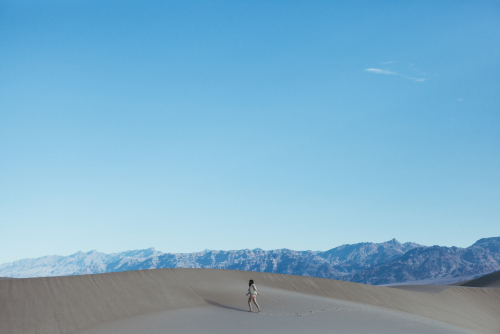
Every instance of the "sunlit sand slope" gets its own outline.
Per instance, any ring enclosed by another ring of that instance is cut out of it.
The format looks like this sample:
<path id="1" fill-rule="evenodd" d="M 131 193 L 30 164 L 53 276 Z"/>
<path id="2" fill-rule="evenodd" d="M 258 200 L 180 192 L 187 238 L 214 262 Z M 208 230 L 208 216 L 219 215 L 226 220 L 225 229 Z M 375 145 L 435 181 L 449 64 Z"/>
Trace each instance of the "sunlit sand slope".
<path id="1" fill-rule="evenodd" d="M 437 293 L 424 293 L 316 278 L 252 272 L 206 269 L 158 269 L 93 275 L 6 280 L 0 281 L 0 333 L 145 333 L 380 333 L 500 333 L 500 290 L 460 287 L 447 289 Z M 246 312 L 246 292 L 248 279 L 254 279 L 261 295 L 258 299 L 263 311 L 261 315 Z"/>

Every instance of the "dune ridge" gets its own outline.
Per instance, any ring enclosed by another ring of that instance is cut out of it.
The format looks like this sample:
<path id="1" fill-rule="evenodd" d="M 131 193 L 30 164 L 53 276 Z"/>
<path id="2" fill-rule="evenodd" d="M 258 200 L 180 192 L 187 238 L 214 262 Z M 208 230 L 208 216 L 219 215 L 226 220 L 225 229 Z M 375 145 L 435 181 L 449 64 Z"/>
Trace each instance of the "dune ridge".
<path id="1" fill-rule="evenodd" d="M 245 310 L 246 304 L 244 296 L 248 279 L 254 279 L 269 305 L 282 296 L 301 296 L 326 300 L 333 300 L 400 312 L 441 322 L 475 333 L 500 333 L 500 289 L 490 289 L 459 287 L 452 287 L 437 293 L 425 293 L 325 279 L 300 276 L 215 269 L 187 269 L 175 268 L 75 276 L 32 278 L 0 281 L 0 333 L 70 333 L 84 330 L 102 324 L 157 312 L 204 308 L 208 310 L 216 309 L 224 312 Z M 290 313 L 300 309 L 301 304 L 289 306 Z M 261 307 L 267 308 L 264 302 Z"/>
<path id="2" fill-rule="evenodd" d="M 459 286 L 468 287 L 483 287 L 500 288 L 500 271 L 495 272 L 475 279 L 464 282 Z"/>

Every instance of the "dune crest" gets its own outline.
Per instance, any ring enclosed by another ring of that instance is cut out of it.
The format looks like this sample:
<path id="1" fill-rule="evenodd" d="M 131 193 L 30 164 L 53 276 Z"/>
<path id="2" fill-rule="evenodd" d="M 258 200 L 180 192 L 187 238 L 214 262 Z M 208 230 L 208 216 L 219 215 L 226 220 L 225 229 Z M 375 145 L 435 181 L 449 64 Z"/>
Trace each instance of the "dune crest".
<path id="1" fill-rule="evenodd" d="M 475 279 L 460 283 L 460 286 L 469 287 L 483 287 L 496 288 L 500 288 L 500 271 L 495 272 Z"/>

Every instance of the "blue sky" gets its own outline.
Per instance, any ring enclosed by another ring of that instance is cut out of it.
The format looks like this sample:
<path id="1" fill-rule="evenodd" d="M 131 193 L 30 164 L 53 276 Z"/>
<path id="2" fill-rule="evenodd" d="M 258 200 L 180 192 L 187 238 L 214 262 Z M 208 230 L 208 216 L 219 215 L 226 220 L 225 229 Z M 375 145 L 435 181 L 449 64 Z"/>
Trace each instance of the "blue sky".
<path id="1" fill-rule="evenodd" d="M 429 245 L 468 246 L 481 237 L 500 236 L 500 3 L 496 1 L 134 1 L 5 1 L 0 4 L 0 263 L 26 258 L 96 249 L 107 253 L 151 247 L 167 252 L 191 252 L 206 249 L 280 248 L 326 250 L 345 243 L 380 242 L 394 238 Z"/>

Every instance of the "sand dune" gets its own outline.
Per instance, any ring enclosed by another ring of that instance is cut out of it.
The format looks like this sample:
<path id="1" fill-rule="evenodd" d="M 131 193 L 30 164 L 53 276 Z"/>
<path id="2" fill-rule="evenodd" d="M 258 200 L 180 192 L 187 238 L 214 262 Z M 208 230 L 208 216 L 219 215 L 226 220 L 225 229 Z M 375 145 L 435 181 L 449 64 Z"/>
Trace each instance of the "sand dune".
<path id="1" fill-rule="evenodd" d="M 398 285 L 390 286 L 390 288 L 402 289 L 403 290 L 418 292 L 423 293 L 430 293 L 432 294 L 439 293 L 447 289 L 452 288 L 454 287 L 450 285 L 426 285 L 418 284 L 412 285 L 414 284 L 410 285 Z"/>
<path id="2" fill-rule="evenodd" d="M 253 272 L 207 269 L 158 269 L 91 275 L 4 280 L 0 281 L 0 333 L 79 333 L 83 334 L 114 333 L 341 333 L 500 333 L 500 289 L 453 287 L 432 294 L 308 277 Z M 247 282 L 250 278 L 255 280 L 261 294 L 258 299 L 263 314 L 247 313 L 246 294 Z"/>
<path id="3" fill-rule="evenodd" d="M 496 288 L 500 288 L 500 271 L 499 271 L 492 273 L 463 283 L 459 286 L 472 287 L 483 287 Z"/>
<path id="4" fill-rule="evenodd" d="M 397 283 L 385 284 L 379 286 L 390 286 L 392 287 L 400 285 L 455 285 L 459 285 L 467 281 L 480 277 L 482 275 L 473 274 L 475 275 L 468 275 L 456 277 L 445 277 L 426 279 L 411 281 Z"/>

